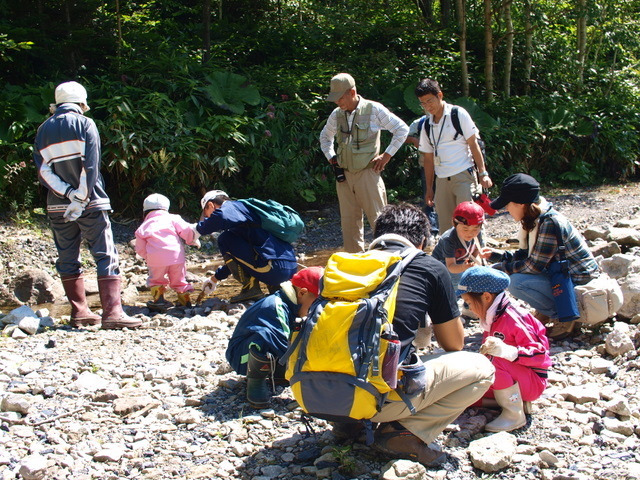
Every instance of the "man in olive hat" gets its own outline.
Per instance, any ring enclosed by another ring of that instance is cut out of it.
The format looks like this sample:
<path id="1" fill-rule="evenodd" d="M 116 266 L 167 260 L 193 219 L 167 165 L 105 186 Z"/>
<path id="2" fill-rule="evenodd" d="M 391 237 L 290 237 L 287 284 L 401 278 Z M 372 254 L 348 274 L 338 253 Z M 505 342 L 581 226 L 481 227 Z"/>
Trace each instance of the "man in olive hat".
<path id="1" fill-rule="evenodd" d="M 328 161 L 344 170 L 344 175 L 336 178 L 336 186 L 340 208 L 344 250 L 348 252 L 358 252 L 364 250 L 363 211 L 366 215 L 369 223 L 372 227 L 378 215 L 387 202 L 385 185 L 380 175 L 392 157 L 403 144 L 409 131 L 409 126 L 380 103 L 365 99 L 358 95 L 353 77 L 346 73 L 340 73 L 331 79 L 330 92 L 326 100 L 337 105 L 330 115 L 320 135 L 321 148 Z M 393 136 L 386 150 L 380 154 L 380 130 L 389 130 Z M 337 154 L 334 148 L 334 139 L 338 141 Z"/>

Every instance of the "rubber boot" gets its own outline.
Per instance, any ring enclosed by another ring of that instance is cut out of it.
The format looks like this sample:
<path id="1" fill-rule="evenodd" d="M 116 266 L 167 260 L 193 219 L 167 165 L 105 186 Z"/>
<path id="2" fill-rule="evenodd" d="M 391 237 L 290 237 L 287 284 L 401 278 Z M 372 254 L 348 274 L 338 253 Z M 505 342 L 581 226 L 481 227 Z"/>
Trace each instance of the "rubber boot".
<path id="1" fill-rule="evenodd" d="M 524 412 L 523 403 L 518 382 L 513 385 L 505 389 L 498 390 L 494 390 L 494 396 L 497 403 L 502 409 L 502 413 L 494 420 L 485 426 L 485 430 L 490 432 L 511 431 L 526 425 L 526 417 Z"/>
<path id="2" fill-rule="evenodd" d="M 182 292 L 184 293 L 177 292 L 178 302 L 181 306 L 186 307 L 191 307 L 192 305 L 190 300 L 190 296 L 189 292 Z"/>
<path id="3" fill-rule="evenodd" d="M 501 408 L 497 401 L 493 398 L 482 398 L 480 407 L 494 409 Z M 523 410 L 526 415 L 532 414 L 533 409 L 531 401 L 523 401 Z M 478 404 L 474 404 L 475 407 Z"/>
<path id="4" fill-rule="evenodd" d="M 258 409 L 266 408 L 269 404 L 270 394 L 267 379 L 271 374 L 272 371 L 270 358 L 264 356 L 252 347 L 249 350 L 249 356 L 247 368 L 247 379 L 246 398 L 250 405 Z"/>
<path id="5" fill-rule="evenodd" d="M 151 290 L 152 300 L 147 302 L 147 306 L 151 311 L 165 312 L 173 305 L 168 301 L 164 298 L 164 294 L 166 290 L 166 286 L 162 285 L 151 286 L 150 292 Z"/>
<path id="6" fill-rule="evenodd" d="M 234 277 L 242 286 L 240 293 L 230 299 L 230 303 L 237 303 L 262 298 L 264 295 L 260 287 L 258 280 L 247 274 L 243 267 L 238 264 L 231 256 L 226 259 L 226 264 Z"/>
<path id="7" fill-rule="evenodd" d="M 99 325 L 101 322 L 101 318 L 99 315 L 92 313 L 88 306 L 85 293 L 84 279 L 80 273 L 76 275 L 60 277 L 67 297 L 71 306 L 71 313 L 70 326 L 74 328 L 84 326 Z"/>
<path id="8" fill-rule="evenodd" d="M 102 319 L 102 329 L 108 329 L 137 328 L 142 324 L 141 320 L 130 317 L 123 311 L 121 300 L 121 279 L 119 275 L 111 275 L 98 277 L 98 283 L 101 302 L 103 308 Z"/>

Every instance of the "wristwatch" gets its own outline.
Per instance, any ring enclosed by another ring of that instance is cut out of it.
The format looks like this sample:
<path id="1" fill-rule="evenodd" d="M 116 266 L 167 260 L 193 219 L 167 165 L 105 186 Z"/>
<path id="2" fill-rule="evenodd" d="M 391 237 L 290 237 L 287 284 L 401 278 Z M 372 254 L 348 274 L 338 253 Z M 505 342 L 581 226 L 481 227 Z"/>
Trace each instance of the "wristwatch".
<path id="1" fill-rule="evenodd" d="M 488 171 L 484 171 L 479 173 L 479 176 L 484 177 L 488 177 L 489 175 Z"/>

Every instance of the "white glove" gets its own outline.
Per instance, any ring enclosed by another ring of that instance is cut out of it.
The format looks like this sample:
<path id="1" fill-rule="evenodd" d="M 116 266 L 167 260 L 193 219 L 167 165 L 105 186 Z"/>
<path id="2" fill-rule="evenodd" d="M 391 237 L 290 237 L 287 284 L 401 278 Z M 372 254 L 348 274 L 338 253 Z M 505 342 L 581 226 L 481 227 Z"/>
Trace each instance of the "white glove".
<path id="1" fill-rule="evenodd" d="M 73 189 L 68 192 L 67 197 L 71 202 L 75 202 L 80 203 L 83 207 L 87 205 L 89 202 L 89 200 L 83 199 L 78 190 L 74 189 Z"/>
<path id="2" fill-rule="evenodd" d="M 517 347 L 509 345 L 497 337 L 492 336 L 488 337 L 480 348 L 480 353 L 486 355 L 491 355 L 497 357 L 503 358 L 511 362 L 515 361 L 518 356 L 518 351 Z"/>
<path id="3" fill-rule="evenodd" d="M 84 205 L 80 202 L 73 200 L 69 205 L 64 213 L 63 218 L 65 222 L 76 221 L 82 214 L 84 210 Z"/>
<path id="4" fill-rule="evenodd" d="M 218 283 L 218 282 L 213 280 L 210 278 L 203 283 L 202 290 L 206 295 L 209 295 L 215 291 L 217 287 Z"/>
<path id="5" fill-rule="evenodd" d="M 201 247 L 201 242 L 197 239 L 196 239 L 190 244 L 196 248 L 200 249 Z"/>

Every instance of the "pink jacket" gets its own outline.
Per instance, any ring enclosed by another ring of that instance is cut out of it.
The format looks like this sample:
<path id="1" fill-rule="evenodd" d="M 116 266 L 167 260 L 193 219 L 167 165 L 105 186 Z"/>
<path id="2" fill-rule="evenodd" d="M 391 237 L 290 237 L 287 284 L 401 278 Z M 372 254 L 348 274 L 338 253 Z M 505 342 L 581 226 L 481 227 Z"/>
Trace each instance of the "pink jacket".
<path id="1" fill-rule="evenodd" d="M 181 239 L 192 245 L 194 241 L 194 231 L 190 228 L 190 224 L 185 221 L 179 216 L 163 210 L 157 210 L 148 214 L 142 224 L 135 232 L 136 240 L 136 252 L 146 261 L 148 266 L 166 266 L 185 263 L 184 245 Z"/>
<path id="2" fill-rule="evenodd" d="M 489 332 L 484 332 L 483 341 L 490 335 L 499 338 L 509 345 L 517 347 L 518 351 L 518 357 L 513 363 L 532 368 L 539 376 L 546 378 L 548 368 L 553 364 L 549 354 L 549 342 L 546 334 L 546 330 L 542 323 L 530 314 L 515 307 L 506 297 L 499 306 Z"/>

